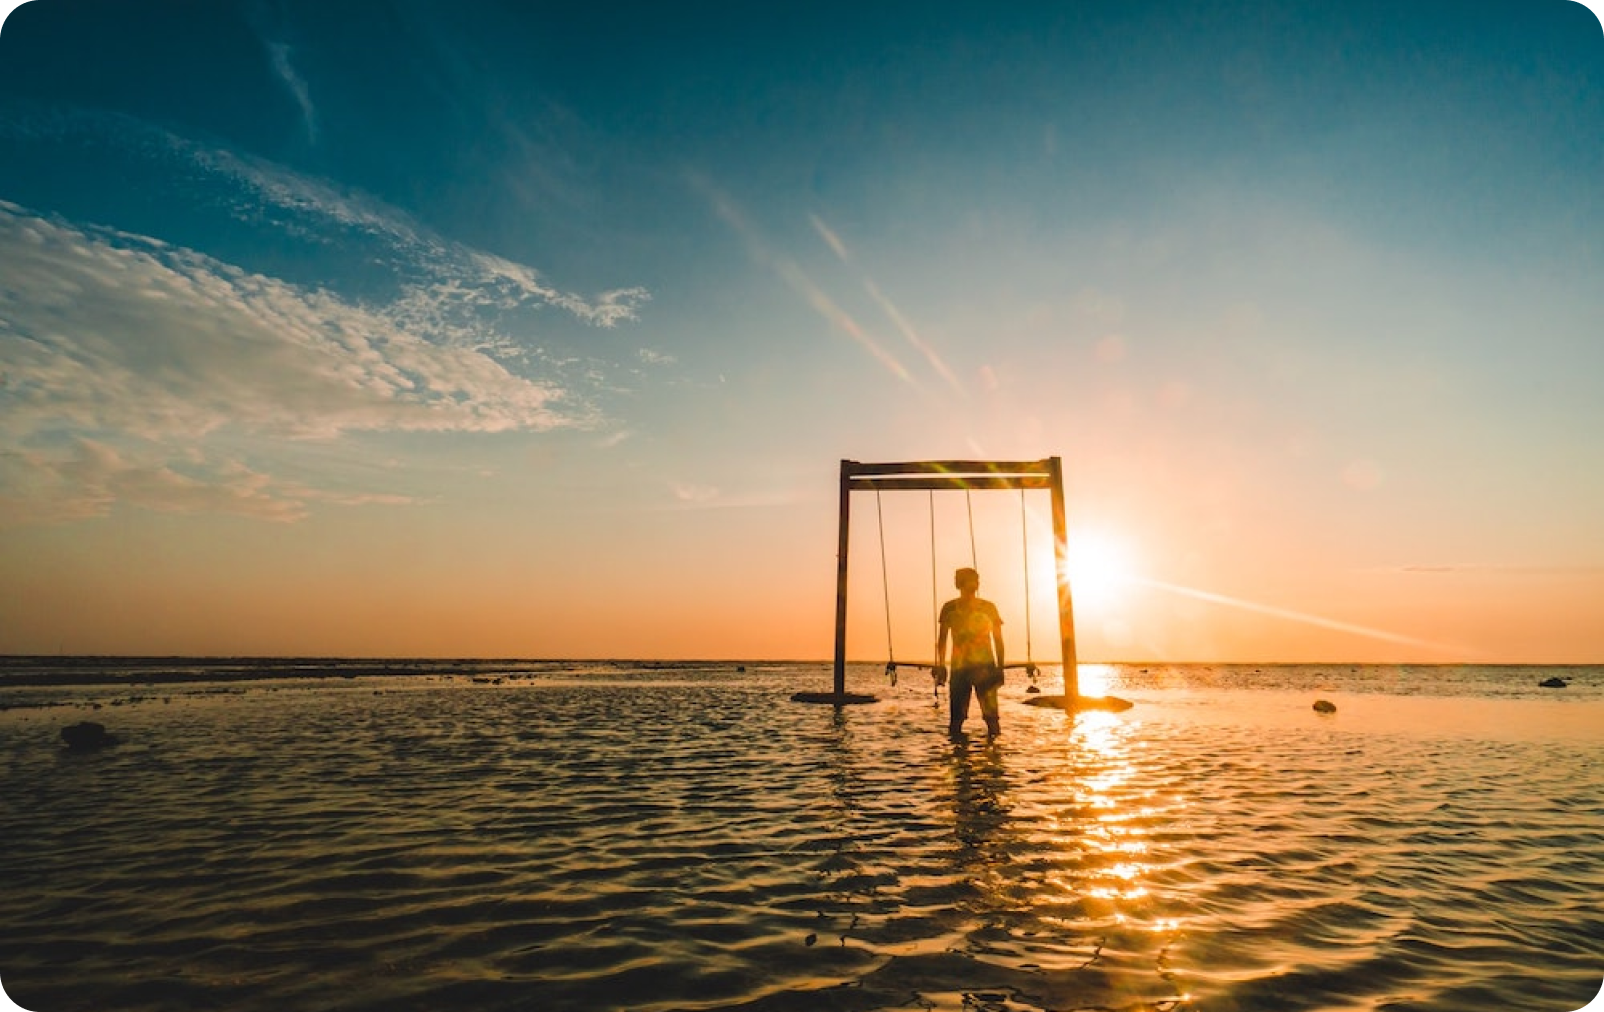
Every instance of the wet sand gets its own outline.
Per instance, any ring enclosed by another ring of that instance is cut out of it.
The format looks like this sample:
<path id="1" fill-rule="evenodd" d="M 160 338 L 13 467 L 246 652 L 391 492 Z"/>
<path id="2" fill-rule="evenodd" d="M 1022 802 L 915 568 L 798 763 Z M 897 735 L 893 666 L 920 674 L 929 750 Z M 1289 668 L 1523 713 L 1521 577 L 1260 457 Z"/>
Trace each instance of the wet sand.
<path id="1" fill-rule="evenodd" d="M 1074 716 L 1023 706 L 1022 682 L 1006 688 L 1004 738 L 951 741 L 927 689 L 866 681 L 882 702 L 840 710 L 787 703 L 787 693 L 827 679 L 814 667 L 548 668 L 524 674 L 344 678 L 142 688 L 135 703 L 110 686 L 8 690 L 19 705 L 0 713 L 1 983 L 24 1009 L 487 1009 L 1016 1010 L 1579 1009 L 1600 990 L 1604 939 L 1604 704 L 1595 699 L 1413 697 L 1322 686 L 1337 713 L 1313 713 L 1314 690 L 1165 683 L 1124 671 L 1132 711 Z M 105 722 L 126 744 L 86 755 L 63 750 L 58 728 L 83 718 Z"/>

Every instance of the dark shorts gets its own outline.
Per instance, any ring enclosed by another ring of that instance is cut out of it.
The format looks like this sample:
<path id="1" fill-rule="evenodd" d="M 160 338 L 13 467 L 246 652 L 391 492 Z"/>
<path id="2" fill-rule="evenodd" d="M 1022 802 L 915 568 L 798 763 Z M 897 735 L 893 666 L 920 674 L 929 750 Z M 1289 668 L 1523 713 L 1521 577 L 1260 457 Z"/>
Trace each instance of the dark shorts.
<path id="1" fill-rule="evenodd" d="M 955 733 L 960 730 L 969 712 L 971 692 L 978 702 L 989 728 L 995 733 L 998 719 L 998 690 L 1003 683 L 1002 668 L 992 665 L 953 669 L 949 686 L 950 730 Z"/>
<path id="2" fill-rule="evenodd" d="M 960 677 L 978 692 L 990 691 L 1000 687 L 1004 681 L 1004 673 L 1001 667 L 994 665 L 982 665 L 978 666 L 961 668 L 954 671 L 954 677 Z"/>

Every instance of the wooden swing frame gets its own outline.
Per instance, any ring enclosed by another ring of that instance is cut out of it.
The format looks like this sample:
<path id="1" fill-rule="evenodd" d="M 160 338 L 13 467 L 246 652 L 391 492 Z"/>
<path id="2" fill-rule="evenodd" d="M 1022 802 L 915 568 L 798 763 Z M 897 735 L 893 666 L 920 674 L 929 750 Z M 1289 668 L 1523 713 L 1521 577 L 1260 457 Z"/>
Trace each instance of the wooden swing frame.
<path id="1" fill-rule="evenodd" d="M 1072 704 L 1079 698 L 1077 661 L 1072 598 L 1067 569 L 1065 506 L 1060 457 L 1052 457 L 1029 462 L 956 460 L 868 463 L 846 460 L 840 461 L 838 541 L 833 683 L 832 693 L 796 693 L 793 701 L 843 704 L 875 702 L 875 696 L 847 693 L 845 687 L 848 563 L 851 498 L 852 491 L 1043 489 L 1050 491 L 1061 652 L 1065 698 Z"/>

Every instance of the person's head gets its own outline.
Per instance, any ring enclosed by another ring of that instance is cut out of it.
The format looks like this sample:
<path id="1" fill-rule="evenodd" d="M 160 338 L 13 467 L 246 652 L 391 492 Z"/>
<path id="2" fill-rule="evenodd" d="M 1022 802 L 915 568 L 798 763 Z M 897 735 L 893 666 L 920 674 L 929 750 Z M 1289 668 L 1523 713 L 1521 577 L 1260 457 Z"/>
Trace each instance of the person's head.
<path id="1" fill-rule="evenodd" d="M 980 580 L 978 571 L 970 567 L 962 567 L 955 570 L 954 585 L 961 591 L 973 592 L 978 590 Z"/>

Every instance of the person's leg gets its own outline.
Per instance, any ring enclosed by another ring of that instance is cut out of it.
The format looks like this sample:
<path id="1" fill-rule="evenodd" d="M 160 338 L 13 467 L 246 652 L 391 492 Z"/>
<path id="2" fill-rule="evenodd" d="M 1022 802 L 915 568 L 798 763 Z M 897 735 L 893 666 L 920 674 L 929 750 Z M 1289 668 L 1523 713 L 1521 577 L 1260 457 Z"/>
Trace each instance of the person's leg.
<path id="1" fill-rule="evenodd" d="M 961 734 L 963 725 L 967 717 L 971 690 L 971 683 L 968 670 L 963 669 L 953 669 L 949 676 L 949 706 L 950 712 L 949 733 L 953 735 Z"/>
<path id="2" fill-rule="evenodd" d="M 999 685 L 994 684 L 983 690 L 976 690 L 981 712 L 990 736 L 1000 735 Z"/>

